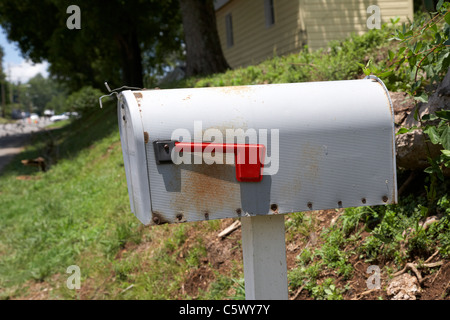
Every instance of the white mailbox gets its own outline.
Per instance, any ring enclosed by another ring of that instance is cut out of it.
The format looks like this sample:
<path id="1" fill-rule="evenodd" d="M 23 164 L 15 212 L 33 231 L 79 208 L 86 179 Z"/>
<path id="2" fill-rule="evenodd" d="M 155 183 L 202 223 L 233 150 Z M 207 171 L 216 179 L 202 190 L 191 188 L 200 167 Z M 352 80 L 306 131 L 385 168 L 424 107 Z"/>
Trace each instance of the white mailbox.
<path id="1" fill-rule="evenodd" d="M 208 88 L 126 91 L 120 92 L 118 104 L 119 124 L 131 209 L 140 221 L 146 225 L 261 215 L 282 214 L 301 211 L 395 203 L 397 199 L 393 109 L 388 92 L 381 80 L 372 77 L 360 80 Z"/>

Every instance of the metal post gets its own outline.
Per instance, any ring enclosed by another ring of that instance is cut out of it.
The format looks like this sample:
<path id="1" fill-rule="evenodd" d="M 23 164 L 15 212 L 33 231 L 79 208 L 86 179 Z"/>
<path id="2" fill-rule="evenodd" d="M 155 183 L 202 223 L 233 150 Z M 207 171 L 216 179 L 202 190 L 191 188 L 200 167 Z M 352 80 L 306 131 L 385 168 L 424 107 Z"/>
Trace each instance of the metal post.
<path id="1" fill-rule="evenodd" d="M 242 240 L 244 267 L 245 286 L 246 300 L 288 300 L 287 272 L 284 215 L 259 215 L 261 216 L 244 217 L 241 219 L 242 227 Z"/>

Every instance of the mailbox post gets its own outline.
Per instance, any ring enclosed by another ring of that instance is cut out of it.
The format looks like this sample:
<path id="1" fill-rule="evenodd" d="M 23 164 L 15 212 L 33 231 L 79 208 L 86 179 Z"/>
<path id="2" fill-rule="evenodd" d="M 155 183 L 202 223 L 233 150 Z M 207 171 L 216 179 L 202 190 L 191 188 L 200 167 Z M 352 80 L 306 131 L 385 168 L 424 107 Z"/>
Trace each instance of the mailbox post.
<path id="1" fill-rule="evenodd" d="M 288 300 L 287 268 L 286 257 L 285 234 L 284 215 L 268 215 L 266 216 L 245 217 L 241 219 L 242 227 L 242 242 L 244 269 L 245 286 L 246 300 Z"/>
<path id="2" fill-rule="evenodd" d="M 303 211 L 397 203 L 394 117 L 392 104 L 387 90 L 382 81 L 374 77 L 359 80 L 281 84 L 212 88 L 124 91 L 118 95 L 118 118 L 131 210 L 144 225 L 152 225 L 241 217 L 246 295 L 247 299 L 288 299 L 284 220 L 284 214 Z"/>

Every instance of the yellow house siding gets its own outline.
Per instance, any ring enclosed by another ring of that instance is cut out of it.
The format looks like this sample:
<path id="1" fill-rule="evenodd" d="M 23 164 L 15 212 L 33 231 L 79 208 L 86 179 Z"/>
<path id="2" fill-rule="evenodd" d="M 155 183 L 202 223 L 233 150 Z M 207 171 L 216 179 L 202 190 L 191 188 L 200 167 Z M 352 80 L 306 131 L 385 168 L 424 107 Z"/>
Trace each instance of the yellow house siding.
<path id="1" fill-rule="evenodd" d="M 367 20 L 372 14 L 367 12 L 367 8 L 372 5 L 377 5 L 380 9 L 382 23 L 389 22 L 391 18 L 400 17 L 402 22 L 413 19 L 413 0 L 399 0 L 395 1 L 391 0 L 303 0 L 304 12 L 308 45 L 313 50 L 326 46 L 329 41 L 337 39 L 342 39 L 353 33 L 361 34 L 368 31 Z"/>
<path id="2" fill-rule="evenodd" d="M 297 50 L 303 45 L 305 41 L 301 27 L 299 12 L 299 0 L 274 0 L 274 4 L 275 24 L 269 27 L 266 27 L 264 0 L 232 0 L 222 7 L 216 12 L 216 17 L 219 35 L 224 53 L 225 57 L 232 68 L 257 63 L 274 55 L 274 54 L 280 55 Z M 228 49 L 227 44 L 225 18 L 230 12 L 232 16 L 233 34 L 234 45 Z"/>
<path id="3" fill-rule="evenodd" d="M 367 8 L 372 5 L 379 5 L 382 23 L 389 22 L 391 18 L 400 17 L 402 22 L 413 19 L 413 0 L 273 0 L 274 6 L 275 24 L 266 28 L 265 0 L 230 0 L 216 11 L 216 17 L 219 36 L 225 57 L 232 68 L 255 64 L 273 56 L 299 51 L 304 44 L 308 44 L 309 48 L 313 50 L 324 47 L 332 40 L 342 39 L 353 33 L 361 34 L 368 31 L 367 22 L 372 13 L 367 13 Z M 233 37 L 233 46 L 227 47 L 226 17 L 229 13 L 232 17 Z"/>

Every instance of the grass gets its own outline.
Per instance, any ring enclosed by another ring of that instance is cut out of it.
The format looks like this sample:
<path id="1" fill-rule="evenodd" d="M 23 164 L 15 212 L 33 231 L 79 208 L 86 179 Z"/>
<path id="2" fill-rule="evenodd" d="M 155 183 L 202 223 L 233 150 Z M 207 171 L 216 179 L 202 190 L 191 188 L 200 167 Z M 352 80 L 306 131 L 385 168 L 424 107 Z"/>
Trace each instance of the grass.
<path id="1" fill-rule="evenodd" d="M 55 122 L 47 126 L 46 128 L 49 129 L 61 128 L 66 126 L 71 123 L 71 120 L 69 119 L 65 119 L 67 120 L 63 120 Z"/>
<path id="2" fill-rule="evenodd" d="M 109 253 L 114 252 L 134 234 L 137 223 L 128 215 L 126 185 L 124 181 L 123 164 L 120 146 L 117 144 L 118 134 L 116 130 L 107 130 L 109 122 L 105 120 L 103 130 L 111 132 L 101 139 L 95 141 L 87 136 L 80 135 L 80 131 L 86 124 L 74 124 L 63 128 L 57 133 L 51 133 L 60 140 L 58 162 L 45 174 L 32 169 L 21 167 L 16 160 L 9 166 L 0 180 L 0 195 L 2 204 L 0 218 L 0 239 L 2 255 L 0 273 L 0 286 L 4 287 L 16 285 L 30 279 L 42 281 L 54 273 L 63 272 L 68 265 L 75 264 L 76 257 L 91 251 Z M 34 143 L 25 151 L 25 155 L 39 155 L 46 140 L 46 133 L 35 137 Z M 25 180 L 15 179 L 19 175 L 25 175 L 32 178 Z"/>
<path id="3" fill-rule="evenodd" d="M 3 124 L 15 123 L 14 122 L 14 120 L 8 119 L 1 117 L 0 118 L 0 125 Z"/>

